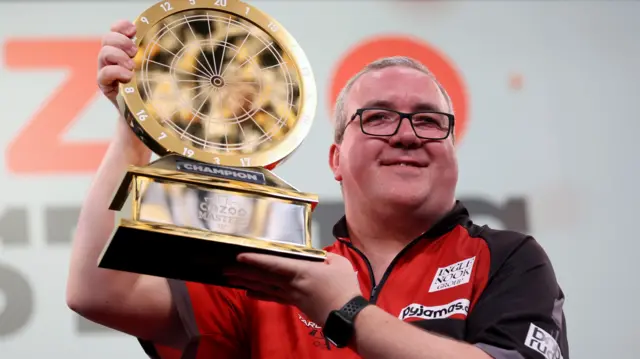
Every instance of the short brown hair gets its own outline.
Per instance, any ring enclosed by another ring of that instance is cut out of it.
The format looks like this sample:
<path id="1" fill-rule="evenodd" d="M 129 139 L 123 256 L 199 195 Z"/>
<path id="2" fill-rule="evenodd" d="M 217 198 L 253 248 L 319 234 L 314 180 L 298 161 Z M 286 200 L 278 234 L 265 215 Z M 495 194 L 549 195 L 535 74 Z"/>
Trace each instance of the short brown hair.
<path id="1" fill-rule="evenodd" d="M 346 111 L 346 98 L 349 92 L 357 80 L 363 75 L 369 72 L 395 66 L 411 68 L 422 72 L 430 76 L 436 83 L 444 97 L 451 112 L 453 113 L 453 108 L 451 100 L 445 89 L 439 82 L 428 68 L 420 62 L 408 57 L 402 56 L 394 56 L 379 59 L 370 63 L 348 81 L 339 94 L 336 101 L 334 113 L 335 118 L 333 122 L 334 130 L 334 142 L 338 144 L 342 141 L 348 119 Z"/>

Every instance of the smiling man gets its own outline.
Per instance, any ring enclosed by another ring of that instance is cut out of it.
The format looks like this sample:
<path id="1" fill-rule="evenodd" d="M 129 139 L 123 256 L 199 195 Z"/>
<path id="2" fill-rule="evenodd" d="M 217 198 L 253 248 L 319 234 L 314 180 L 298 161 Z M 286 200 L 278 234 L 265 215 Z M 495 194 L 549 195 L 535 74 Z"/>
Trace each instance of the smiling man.
<path id="1" fill-rule="evenodd" d="M 151 358 L 425 358 L 509 359 L 524 358 L 569 358 L 562 294 L 547 254 L 531 236 L 473 224 L 463 204 L 455 200 L 458 169 L 453 137 L 455 118 L 451 101 L 429 70 L 409 58 L 396 57 L 379 60 L 367 66 L 346 85 L 336 104 L 335 140 L 329 151 L 329 163 L 336 180 L 341 184 L 346 214 L 334 227 L 335 241 L 325 262 L 317 263 L 253 254 L 242 254 L 237 259 L 247 266 L 228 271 L 232 282 L 248 290 L 223 288 L 101 269 L 94 265 L 114 226 L 114 214 L 107 210 L 111 194 L 128 164 L 145 165 L 150 154 L 120 119 L 116 134 L 83 207 L 74 243 L 67 295 L 68 306 L 89 319 L 137 337 Z M 117 85 L 132 78 L 130 58 L 136 53 L 130 39 L 136 33 L 132 23 L 119 21 L 106 37 L 100 55 L 98 80 L 105 95 L 114 103 Z"/>

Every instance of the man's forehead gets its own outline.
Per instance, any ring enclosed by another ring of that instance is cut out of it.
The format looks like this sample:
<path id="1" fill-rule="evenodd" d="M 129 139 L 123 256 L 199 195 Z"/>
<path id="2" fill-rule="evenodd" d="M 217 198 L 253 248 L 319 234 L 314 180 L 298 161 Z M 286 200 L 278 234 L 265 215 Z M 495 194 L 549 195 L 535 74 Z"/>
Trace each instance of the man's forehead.
<path id="1" fill-rule="evenodd" d="M 387 103 L 394 104 L 399 107 L 432 107 L 443 111 L 447 109 L 446 101 L 437 84 L 428 74 L 413 68 L 395 66 L 369 72 L 361 76 L 354 84 L 348 96 L 348 107 L 351 112 L 360 107 L 365 107 L 372 103 Z"/>

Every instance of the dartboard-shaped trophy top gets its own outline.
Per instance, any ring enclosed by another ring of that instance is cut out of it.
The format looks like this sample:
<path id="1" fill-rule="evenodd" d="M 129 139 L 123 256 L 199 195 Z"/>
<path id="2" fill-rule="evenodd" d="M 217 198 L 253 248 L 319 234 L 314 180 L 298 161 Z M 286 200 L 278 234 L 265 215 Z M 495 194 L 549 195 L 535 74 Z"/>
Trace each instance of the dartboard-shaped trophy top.
<path id="1" fill-rule="evenodd" d="M 293 37 L 274 19 L 252 6 L 236 0 L 174 0 L 160 2 L 149 8 L 134 21 L 138 31 L 134 40 L 139 49 L 135 59 L 134 78 L 128 83 L 120 85 L 119 104 L 132 128 L 155 153 L 162 155 L 173 153 L 207 163 L 229 166 L 272 168 L 295 150 L 310 131 L 317 103 L 315 82 L 310 65 L 303 51 Z"/>

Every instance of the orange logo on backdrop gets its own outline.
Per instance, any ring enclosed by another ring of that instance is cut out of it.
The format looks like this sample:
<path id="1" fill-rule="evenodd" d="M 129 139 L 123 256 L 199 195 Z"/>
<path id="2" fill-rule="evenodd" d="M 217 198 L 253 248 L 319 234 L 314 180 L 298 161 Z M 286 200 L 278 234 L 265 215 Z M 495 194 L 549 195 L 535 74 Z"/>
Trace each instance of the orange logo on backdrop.
<path id="1" fill-rule="evenodd" d="M 101 44 L 100 39 L 10 39 L 5 42 L 4 55 L 4 64 L 7 69 L 19 71 L 67 70 L 67 77 L 33 114 L 5 150 L 6 166 L 9 171 L 16 174 L 91 173 L 97 169 L 108 145 L 105 141 L 71 142 L 63 140 L 65 133 L 84 110 L 88 107 L 98 94 L 96 81 L 97 57 Z M 382 36 L 367 40 L 353 47 L 338 63 L 332 78 L 330 89 L 330 103 L 332 107 L 339 92 L 349 78 L 366 64 L 378 58 L 395 55 L 403 55 L 413 57 L 430 68 L 449 93 L 456 109 L 456 135 L 458 140 L 463 136 L 467 126 L 468 102 L 464 84 L 459 73 L 445 56 L 425 43 L 408 37 Z"/>
<path id="2" fill-rule="evenodd" d="M 4 49 L 4 62 L 7 69 L 17 71 L 67 70 L 67 75 L 65 79 L 43 103 L 26 123 L 5 150 L 6 167 L 10 172 L 20 174 L 36 174 L 92 172 L 96 171 L 108 145 L 103 142 L 72 142 L 64 141 L 63 137 L 72 124 L 97 95 L 98 91 L 96 82 L 97 66 L 97 55 L 101 46 L 101 39 L 30 39 L 28 40 L 7 40 Z"/>
<path id="3" fill-rule="evenodd" d="M 467 127 L 469 106 L 466 87 L 459 72 L 453 64 L 445 55 L 424 42 L 407 36 L 377 36 L 361 42 L 349 50 L 338 63 L 334 72 L 329 90 L 330 113 L 333 113 L 333 108 L 338 95 L 349 79 L 363 68 L 366 64 L 381 58 L 391 56 L 407 56 L 419 61 L 430 69 L 446 90 L 452 100 L 456 115 L 456 125 L 455 130 L 456 142 L 460 141 L 464 135 Z"/>

